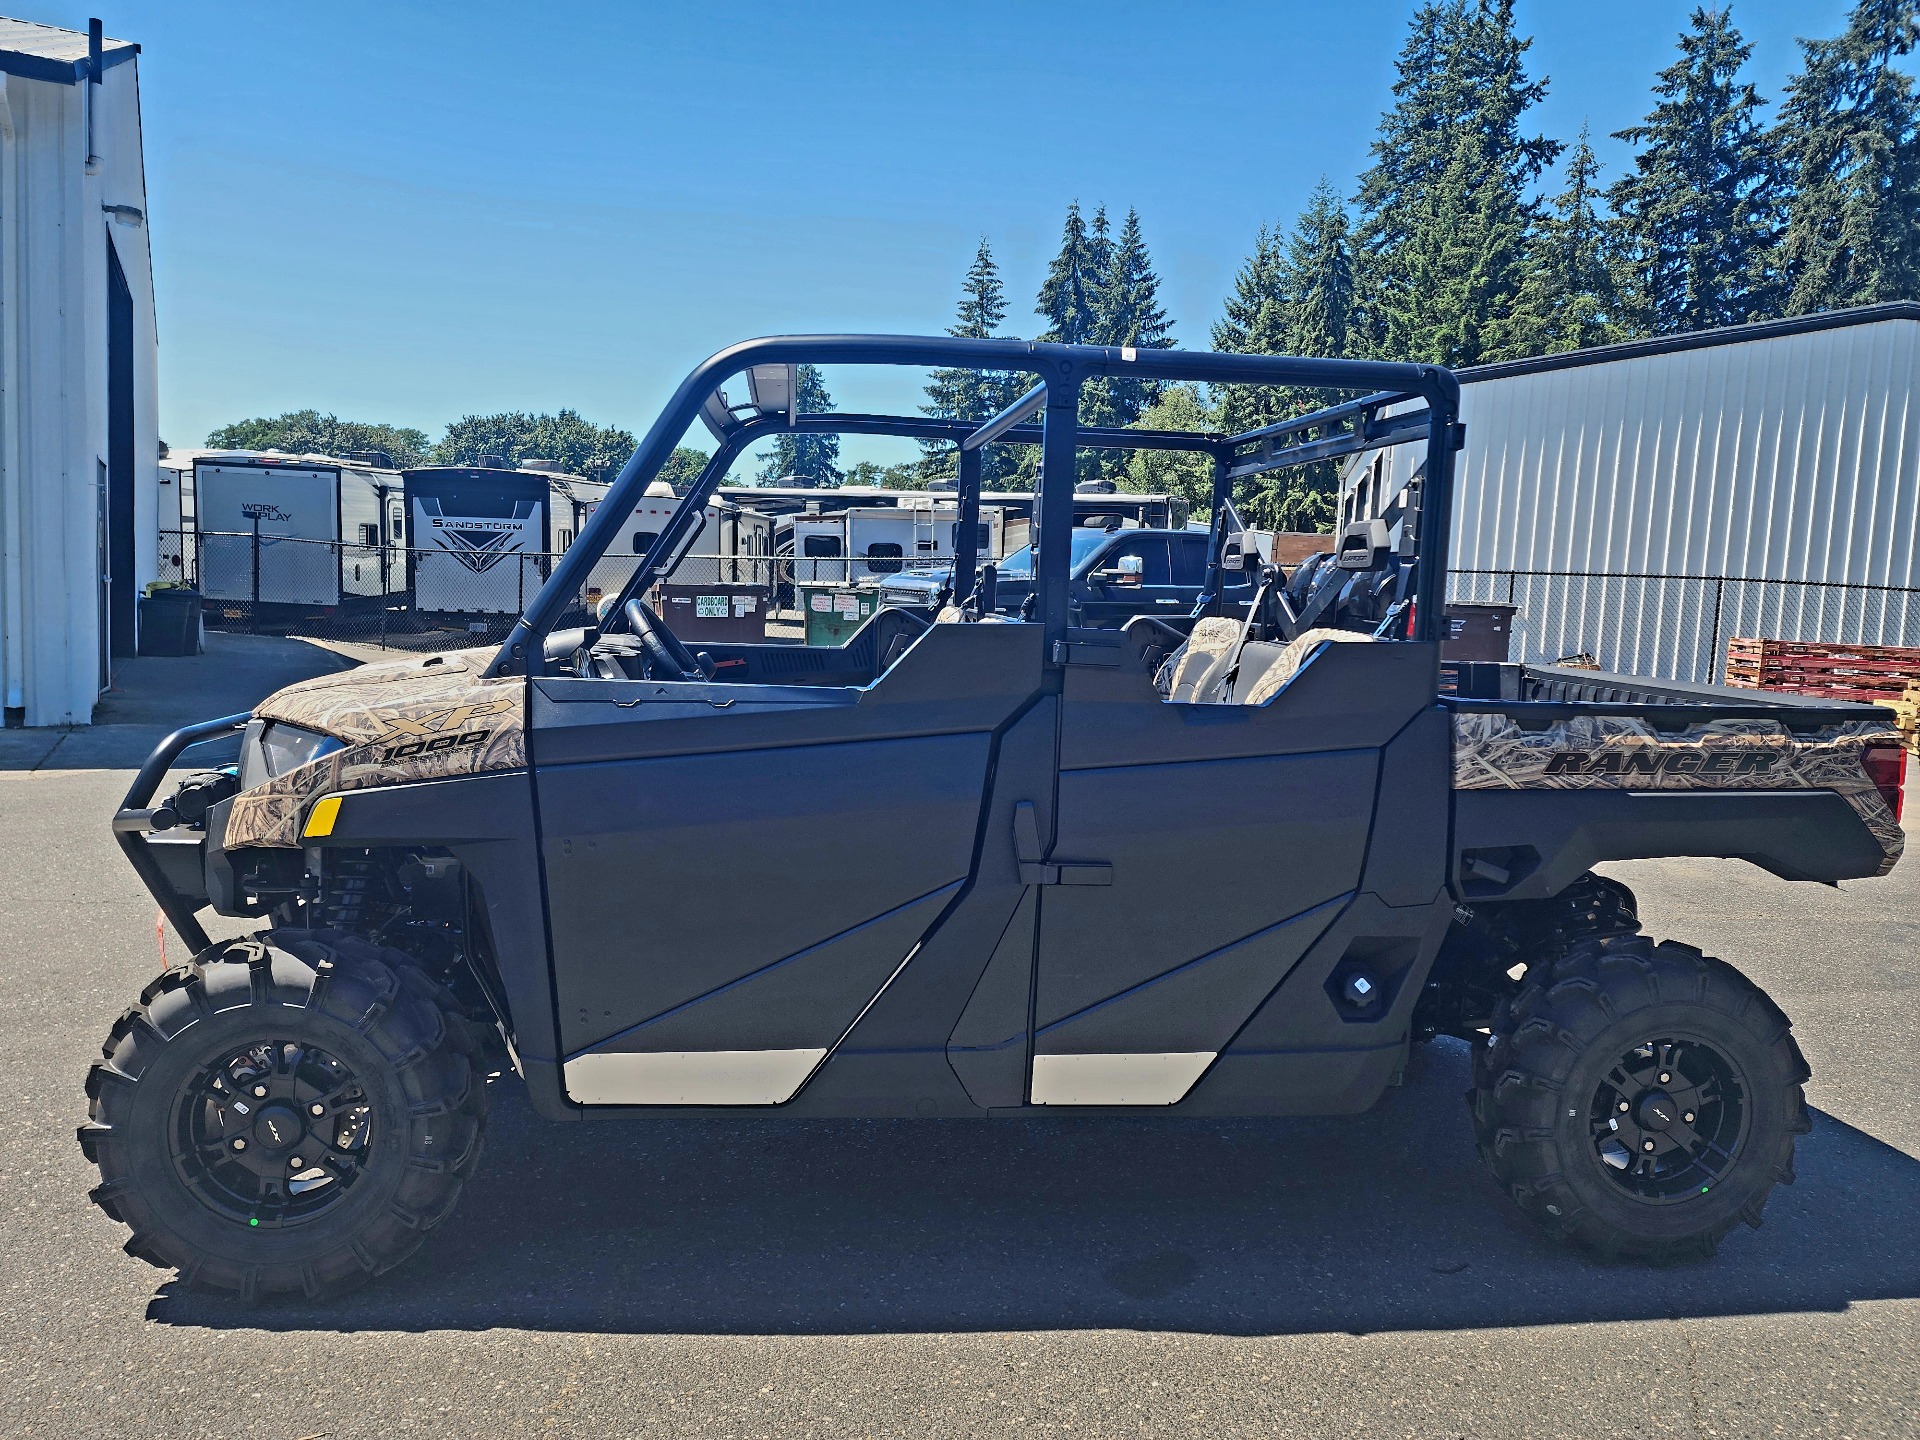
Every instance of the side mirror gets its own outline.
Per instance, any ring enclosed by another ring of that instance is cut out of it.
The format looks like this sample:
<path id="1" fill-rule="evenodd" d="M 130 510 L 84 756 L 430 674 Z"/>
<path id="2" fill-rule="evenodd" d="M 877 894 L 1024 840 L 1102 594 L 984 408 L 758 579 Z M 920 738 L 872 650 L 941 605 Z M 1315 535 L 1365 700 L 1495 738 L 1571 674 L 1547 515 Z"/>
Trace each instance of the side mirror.
<path id="1" fill-rule="evenodd" d="M 1336 568 L 1344 571 L 1377 572 L 1390 569 L 1392 554 L 1386 522 L 1380 519 L 1349 523 L 1342 532 L 1335 559 Z"/>
<path id="2" fill-rule="evenodd" d="M 1117 558 L 1113 566 L 1096 572 L 1096 578 L 1105 583 L 1125 585 L 1140 585 L 1144 571 L 1143 557 L 1136 555 L 1125 555 Z"/>

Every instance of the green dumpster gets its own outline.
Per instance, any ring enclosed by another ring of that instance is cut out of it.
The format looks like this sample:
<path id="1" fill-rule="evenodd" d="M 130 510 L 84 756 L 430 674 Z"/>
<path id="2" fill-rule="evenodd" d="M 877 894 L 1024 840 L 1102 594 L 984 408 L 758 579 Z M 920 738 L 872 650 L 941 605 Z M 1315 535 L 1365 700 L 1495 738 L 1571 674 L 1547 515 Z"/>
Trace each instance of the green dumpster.
<path id="1" fill-rule="evenodd" d="M 805 643 L 811 646 L 836 646 L 842 644 L 870 618 L 878 607 L 878 587 L 852 587 L 840 584 L 816 585 L 802 583 L 797 587 L 804 617 Z"/>

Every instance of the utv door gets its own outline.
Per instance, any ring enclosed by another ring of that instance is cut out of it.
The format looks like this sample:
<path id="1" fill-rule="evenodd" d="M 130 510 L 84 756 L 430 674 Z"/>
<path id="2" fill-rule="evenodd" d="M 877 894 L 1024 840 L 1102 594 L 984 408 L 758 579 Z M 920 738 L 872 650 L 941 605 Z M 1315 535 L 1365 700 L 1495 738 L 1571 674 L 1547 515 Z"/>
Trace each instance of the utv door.
<path id="1" fill-rule="evenodd" d="M 1097 637 L 1081 632 L 1074 659 L 1065 672 L 1055 834 L 1042 879 L 1030 1096 L 1037 1105 L 1166 1105 L 1182 1101 L 1359 888 L 1368 853 L 1382 747 L 1432 700 L 1432 646 L 1380 642 L 1329 645 L 1265 704 L 1182 704 L 1163 701 L 1126 643 L 1103 655 Z"/>
<path id="2" fill-rule="evenodd" d="M 993 734 L 1038 687 L 1040 650 L 1029 626 L 935 626 L 877 681 L 865 686 L 667 684 L 626 680 L 543 678 L 532 682 L 530 727 L 564 1075 L 569 1096 L 584 1104 L 766 1105 L 790 1099 L 895 973 L 970 876 Z"/>

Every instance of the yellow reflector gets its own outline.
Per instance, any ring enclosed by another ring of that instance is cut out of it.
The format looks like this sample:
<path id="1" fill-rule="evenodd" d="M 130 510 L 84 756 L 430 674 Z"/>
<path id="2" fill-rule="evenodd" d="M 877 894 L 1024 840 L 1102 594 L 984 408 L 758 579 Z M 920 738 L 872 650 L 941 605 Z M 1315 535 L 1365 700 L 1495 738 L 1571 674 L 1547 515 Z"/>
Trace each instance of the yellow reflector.
<path id="1" fill-rule="evenodd" d="M 322 798 L 314 805 L 303 833 L 306 838 L 320 838 L 330 836 L 335 826 L 343 798 L 336 795 Z"/>

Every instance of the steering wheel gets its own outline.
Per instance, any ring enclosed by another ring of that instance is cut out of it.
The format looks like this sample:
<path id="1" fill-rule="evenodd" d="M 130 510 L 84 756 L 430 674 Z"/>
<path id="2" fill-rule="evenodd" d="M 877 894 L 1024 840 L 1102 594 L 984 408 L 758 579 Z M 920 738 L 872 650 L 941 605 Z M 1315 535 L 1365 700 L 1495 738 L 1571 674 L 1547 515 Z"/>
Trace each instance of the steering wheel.
<path id="1" fill-rule="evenodd" d="M 688 680 L 702 680 L 706 678 L 703 670 L 693 656 L 637 595 L 628 601 L 623 612 L 632 631 L 638 639 L 648 659 L 649 669 L 661 672 L 657 678 Z"/>

